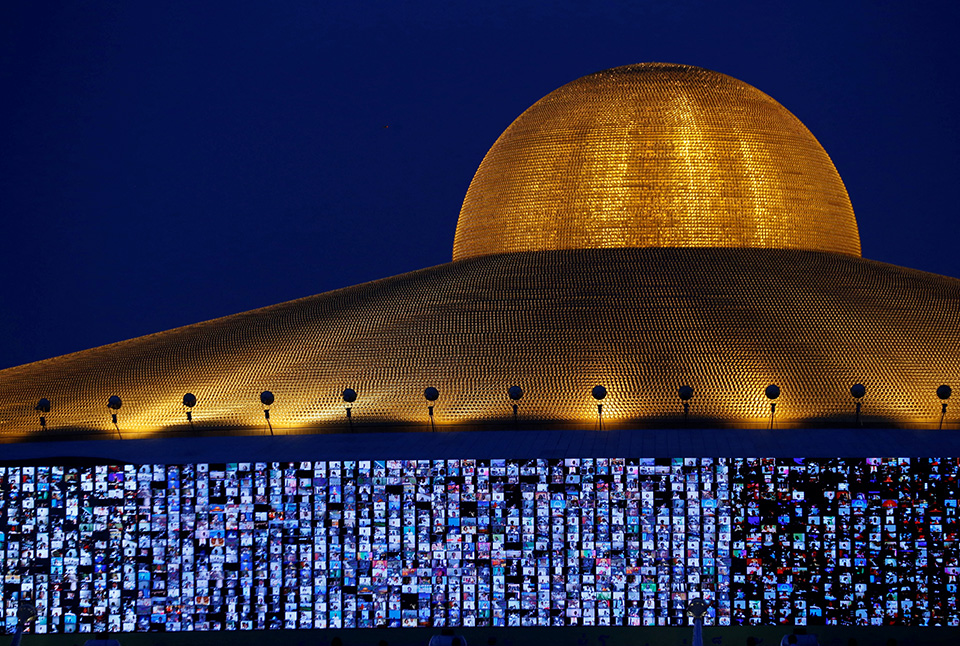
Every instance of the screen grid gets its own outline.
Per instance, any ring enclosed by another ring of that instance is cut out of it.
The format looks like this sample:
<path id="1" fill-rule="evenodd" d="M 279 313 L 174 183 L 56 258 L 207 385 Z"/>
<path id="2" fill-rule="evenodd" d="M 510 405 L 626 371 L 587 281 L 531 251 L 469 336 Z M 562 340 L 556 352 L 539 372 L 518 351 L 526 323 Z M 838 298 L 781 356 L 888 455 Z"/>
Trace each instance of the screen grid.
<path id="1" fill-rule="evenodd" d="M 211 464 L 0 467 L 0 541 L 6 631 L 14 632 L 19 600 L 37 604 L 36 633 L 228 630 L 442 626 L 687 625 L 686 602 L 697 597 L 711 602 L 706 625 L 957 625 L 957 459 L 922 458 L 796 459 L 774 458 L 572 458 L 525 460 L 429 460 L 250 462 Z"/>

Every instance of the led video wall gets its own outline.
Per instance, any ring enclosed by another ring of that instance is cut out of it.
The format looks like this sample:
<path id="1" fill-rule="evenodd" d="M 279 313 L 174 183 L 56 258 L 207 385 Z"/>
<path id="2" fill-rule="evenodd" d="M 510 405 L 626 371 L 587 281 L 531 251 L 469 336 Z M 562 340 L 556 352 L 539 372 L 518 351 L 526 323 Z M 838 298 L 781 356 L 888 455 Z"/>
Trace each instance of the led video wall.
<path id="1" fill-rule="evenodd" d="M 17 601 L 30 600 L 38 607 L 37 633 L 442 626 L 686 625 L 685 602 L 697 596 L 711 602 L 706 624 L 957 625 L 958 544 L 957 539 L 958 459 L 867 459 L 625 459 L 546 460 L 409 460 L 223 464 L 0 467 L 0 546 L 6 631 L 15 630 Z"/>

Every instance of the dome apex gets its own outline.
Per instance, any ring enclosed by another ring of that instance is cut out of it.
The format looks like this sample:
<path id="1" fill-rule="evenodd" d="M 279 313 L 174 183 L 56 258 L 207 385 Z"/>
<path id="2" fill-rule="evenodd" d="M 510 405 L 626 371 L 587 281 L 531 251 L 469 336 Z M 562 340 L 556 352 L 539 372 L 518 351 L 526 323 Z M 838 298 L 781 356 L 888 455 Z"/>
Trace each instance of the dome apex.
<path id="1" fill-rule="evenodd" d="M 830 158 L 809 130 L 789 111 L 758 89 L 725 75 L 697 67 L 659 63 L 644 63 L 597 72 L 564 85 L 530 107 L 507 128 L 484 158 L 468 190 L 457 224 L 453 260 L 502 252 L 623 247 L 717 247 L 801 249 L 860 256 L 860 242 L 849 196 Z"/>

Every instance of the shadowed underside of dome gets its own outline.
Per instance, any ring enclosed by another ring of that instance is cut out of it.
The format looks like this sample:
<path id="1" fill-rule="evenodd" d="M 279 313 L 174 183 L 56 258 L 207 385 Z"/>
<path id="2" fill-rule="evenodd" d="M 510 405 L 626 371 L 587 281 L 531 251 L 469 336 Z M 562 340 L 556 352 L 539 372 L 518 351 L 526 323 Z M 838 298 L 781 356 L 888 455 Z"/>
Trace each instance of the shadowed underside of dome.
<path id="1" fill-rule="evenodd" d="M 186 427 L 183 393 L 197 394 L 193 417 L 197 430 L 266 428 L 258 393 L 270 389 L 277 397 L 270 416 L 275 429 L 344 428 L 343 388 L 350 387 L 360 393 L 353 409 L 356 424 L 426 422 L 425 386 L 438 387 L 437 423 L 488 423 L 512 416 L 507 387 L 521 385 L 520 419 L 569 422 L 590 428 L 597 417 L 591 387 L 605 385 L 604 416 L 611 424 L 644 426 L 680 415 L 677 387 L 687 383 L 695 389 L 691 411 L 701 425 L 760 424 L 770 412 L 763 388 L 773 382 L 783 389 L 776 412 L 780 422 L 798 424 L 852 415 L 851 384 L 865 384 L 864 416 L 894 426 L 937 422 L 940 408 L 934 390 L 960 377 L 960 281 L 842 255 L 782 250 L 732 249 L 605 249 L 505 254 L 457 262 L 7 370 L 0 372 L 0 436 L 38 435 L 37 400 L 50 399 L 49 429 L 114 431 L 106 403 L 111 394 L 123 397 L 117 420 L 125 438 Z"/>
<path id="2" fill-rule="evenodd" d="M 784 107 L 756 88 L 720 73 L 690 66 L 650 63 L 616 68 L 583 77 L 554 91 L 524 112 L 500 137 L 483 160 L 467 192 L 458 222 L 453 260 L 503 252 L 585 248 L 640 247 L 741 247 L 817 250 L 860 256 L 857 226 L 847 192 L 830 158 L 808 129 Z"/>

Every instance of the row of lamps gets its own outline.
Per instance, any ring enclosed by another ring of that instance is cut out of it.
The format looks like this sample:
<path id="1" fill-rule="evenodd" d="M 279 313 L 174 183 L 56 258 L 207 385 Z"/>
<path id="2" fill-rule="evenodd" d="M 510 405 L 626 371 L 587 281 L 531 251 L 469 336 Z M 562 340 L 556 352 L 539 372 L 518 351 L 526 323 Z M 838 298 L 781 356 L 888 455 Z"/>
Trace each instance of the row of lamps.
<path id="1" fill-rule="evenodd" d="M 603 429 L 603 401 L 609 392 L 603 385 L 595 385 L 591 391 L 591 395 L 597 403 L 597 428 Z M 770 383 L 763 392 L 770 403 L 770 414 L 769 429 L 774 428 L 775 420 L 776 402 L 782 392 L 779 386 Z M 434 416 L 435 403 L 440 397 L 439 389 L 431 386 L 424 389 L 424 396 L 428 404 L 428 416 L 432 431 L 436 430 Z M 861 417 L 862 400 L 866 394 L 866 387 L 859 383 L 850 387 L 850 393 L 856 403 L 856 426 L 861 426 Z M 267 390 L 260 393 L 260 400 L 270 434 L 274 435 L 270 415 L 270 407 L 275 403 L 275 395 Z M 678 388 L 678 395 L 683 405 L 684 423 L 688 421 L 690 406 L 694 391 L 690 385 L 683 385 Z M 514 422 L 518 424 L 519 414 L 519 402 L 525 393 L 520 386 L 514 385 L 509 387 L 507 392 L 512 404 Z M 342 398 L 345 404 L 346 417 L 352 431 L 352 405 L 358 400 L 358 393 L 352 388 L 346 388 L 342 393 Z M 118 421 L 118 412 L 123 405 L 120 396 L 113 395 L 108 398 L 107 407 L 112 411 L 111 420 L 117 431 L 118 435 L 122 439 Z M 947 385 L 941 385 L 936 390 L 936 395 L 942 401 L 941 415 L 938 428 L 942 429 L 947 407 L 947 400 L 952 396 L 952 388 Z M 51 412 L 51 401 L 47 398 L 41 398 L 34 409 L 40 413 L 39 423 L 43 430 L 47 425 L 46 416 Z M 186 418 L 193 430 L 192 408 L 197 405 L 197 397 L 192 393 L 186 393 L 181 401 L 187 409 Z"/>

